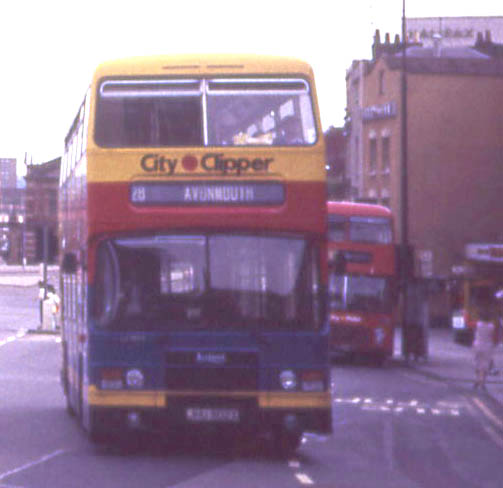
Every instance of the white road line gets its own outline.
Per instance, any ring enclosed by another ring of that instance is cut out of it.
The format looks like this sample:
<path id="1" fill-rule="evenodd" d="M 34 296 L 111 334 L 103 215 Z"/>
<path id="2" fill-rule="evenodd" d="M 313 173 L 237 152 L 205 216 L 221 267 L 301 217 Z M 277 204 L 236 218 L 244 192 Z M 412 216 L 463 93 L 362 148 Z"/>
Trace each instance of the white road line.
<path id="1" fill-rule="evenodd" d="M 485 416 L 498 426 L 499 428 L 503 428 L 503 422 L 481 401 L 477 398 L 472 399 L 474 402 L 478 407 L 485 415 Z"/>
<path id="2" fill-rule="evenodd" d="M 295 475 L 299 482 L 304 485 L 312 485 L 315 483 L 314 482 L 307 474 L 303 473 L 296 473 Z"/>
<path id="3" fill-rule="evenodd" d="M 0 342 L 0 347 L 1 347 L 7 344 L 15 341 L 16 339 L 16 337 L 15 336 L 11 336 L 1 341 Z"/>
<path id="4" fill-rule="evenodd" d="M 393 422 L 390 416 L 384 423 L 383 440 L 384 454 L 386 461 L 389 470 L 393 471 L 395 467 L 394 456 L 394 445 L 393 426 Z"/>
<path id="5" fill-rule="evenodd" d="M 59 449 L 40 458 L 34 461 L 13 469 L 4 473 L 0 473 L 0 481 L 12 475 L 26 470 L 43 463 L 69 451 L 63 449 Z"/>
<path id="6" fill-rule="evenodd" d="M 9 343 L 11 343 L 17 340 L 22 338 L 26 335 L 26 331 L 22 331 L 17 332 L 16 335 L 7 337 L 7 338 L 1 341 L 0 342 L 0 347 L 1 347 Z"/>
<path id="7" fill-rule="evenodd" d="M 503 439 L 499 433 L 495 432 L 493 428 L 489 426 L 483 425 L 483 427 L 486 432 L 492 439 L 500 448 L 503 448 Z"/>

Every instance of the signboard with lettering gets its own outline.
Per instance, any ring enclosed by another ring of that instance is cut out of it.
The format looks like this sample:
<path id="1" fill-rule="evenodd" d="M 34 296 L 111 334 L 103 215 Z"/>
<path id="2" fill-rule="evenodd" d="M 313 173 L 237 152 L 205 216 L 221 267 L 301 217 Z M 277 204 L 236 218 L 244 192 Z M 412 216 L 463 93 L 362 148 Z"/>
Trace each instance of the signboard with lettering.
<path id="1" fill-rule="evenodd" d="M 285 196 L 285 189 L 283 184 L 275 182 L 214 182 L 141 182 L 130 184 L 130 200 L 133 204 L 142 206 L 157 205 L 255 205 L 261 204 L 276 205 L 284 204 Z"/>
<path id="2" fill-rule="evenodd" d="M 392 118 L 396 116 L 397 112 L 396 103 L 394 102 L 390 102 L 384 104 L 371 106 L 363 108 L 363 120 L 366 121 L 381 119 Z"/>
<path id="3" fill-rule="evenodd" d="M 467 244 L 465 248 L 465 254 L 467 259 L 477 261 L 492 262 L 499 263 L 503 263 L 503 244 L 477 243 Z"/>

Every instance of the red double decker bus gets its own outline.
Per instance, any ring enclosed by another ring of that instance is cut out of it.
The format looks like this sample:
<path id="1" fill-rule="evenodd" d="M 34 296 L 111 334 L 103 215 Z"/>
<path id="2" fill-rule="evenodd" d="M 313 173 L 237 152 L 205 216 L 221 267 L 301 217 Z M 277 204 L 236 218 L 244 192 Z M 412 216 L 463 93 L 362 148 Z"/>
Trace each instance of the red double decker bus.
<path id="1" fill-rule="evenodd" d="M 393 344 L 395 313 L 395 293 L 397 268 L 392 213 L 388 208 L 372 204 L 329 201 L 327 205 L 328 209 L 328 250 L 329 268 L 328 305 L 331 328 L 331 350 L 333 354 L 364 354 L 372 357 L 376 362 L 381 363 L 393 354 Z"/>
<path id="2" fill-rule="evenodd" d="M 327 274 L 325 244 L 326 213 L 324 147 L 312 71 L 306 63 L 286 58 L 249 56 L 176 56 L 136 58 L 109 62 L 99 66 L 66 139 L 60 180 L 63 383 L 69 412 L 74 412 L 92 439 L 101 439 L 118 432 L 146 430 L 168 435 L 178 430 L 272 434 L 280 450 L 290 451 L 298 446 L 304 431 L 329 433 L 332 428 L 327 320 L 324 305 Z"/>

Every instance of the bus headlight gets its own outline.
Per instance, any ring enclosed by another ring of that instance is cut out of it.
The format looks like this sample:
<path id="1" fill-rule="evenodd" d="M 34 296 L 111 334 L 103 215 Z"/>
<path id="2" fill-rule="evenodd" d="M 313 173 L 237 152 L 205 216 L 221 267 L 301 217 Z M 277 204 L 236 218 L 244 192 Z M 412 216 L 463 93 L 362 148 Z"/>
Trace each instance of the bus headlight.
<path id="1" fill-rule="evenodd" d="M 138 369 L 134 368 L 128 370 L 126 374 L 126 383 L 129 388 L 136 389 L 141 389 L 144 385 L 144 375 L 142 371 Z"/>
<path id="2" fill-rule="evenodd" d="M 295 374 L 292 370 L 285 370 L 280 373 L 279 379 L 280 377 L 280 382 L 283 389 L 289 391 L 296 389 L 297 385 L 297 378 Z"/>
<path id="3" fill-rule="evenodd" d="M 452 328 L 457 330 L 464 329 L 465 329 L 465 323 L 464 316 L 462 315 L 453 315 L 452 318 Z"/>

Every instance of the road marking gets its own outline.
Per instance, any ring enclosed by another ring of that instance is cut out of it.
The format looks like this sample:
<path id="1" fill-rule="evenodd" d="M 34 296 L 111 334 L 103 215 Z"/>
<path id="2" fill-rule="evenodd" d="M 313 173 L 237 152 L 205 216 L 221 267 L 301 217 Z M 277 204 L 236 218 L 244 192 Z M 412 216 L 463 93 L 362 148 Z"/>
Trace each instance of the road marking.
<path id="1" fill-rule="evenodd" d="M 483 427 L 486 432 L 492 439 L 500 448 L 503 448 L 503 439 L 499 433 L 495 432 L 493 428 L 489 426 L 483 425 Z"/>
<path id="2" fill-rule="evenodd" d="M 477 398 L 473 398 L 474 403 L 475 403 L 478 407 L 486 416 L 488 418 L 499 427 L 503 429 L 503 422 L 481 401 Z"/>
<path id="3" fill-rule="evenodd" d="M 15 334 L 17 335 L 10 336 L 0 342 L 0 347 L 1 347 L 9 343 L 11 343 L 15 341 L 24 337 L 27 333 L 26 331 L 22 330 L 19 331 Z"/>
<path id="4" fill-rule="evenodd" d="M 14 337 L 8 337 L 8 338 L 1 341 L 0 342 L 0 347 L 1 347 L 11 342 L 17 338 Z"/>
<path id="5" fill-rule="evenodd" d="M 295 475 L 301 484 L 308 485 L 313 485 L 314 483 L 314 482 L 307 474 L 303 473 L 296 473 Z"/>
<path id="6" fill-rule="evenodd" d="M 404 412 L 411 412 L 423 416 L 429 415 L 436 416 L 447 415 L 453 417 L 460 417 L 464 406 L 458 402 L 437 401 L 433 405 L 416 399 L 401 401 L 391 398 L 378 399 L 367 397 L 363 399 L 360 397 L 337 397 L 332 400 L 334 404 L 354 406 L 364 411 L 400 414 Z M 498 424 L 503 430 L 503 422 Z"/>
<path id="7" fill-rule="evenodd" d="M 384 454 L 386 461 L 388 467 L 390 471 L 394 471 L 395 467 L 394 456 L 394 447 L 393 426 L 391 417 L 388 417 L 384 423 L 383 441 L 384 447 Z"/>
<path id="8" fill-rule="evenodd" d="M 34 461 L 13 469 L 4 473 L 0 473 L 0 481 L 12 475 L 26 470 L 43 463 L 65 453 L 69 451 L 65 449 L 59 449 L 40 458 Z"/>

